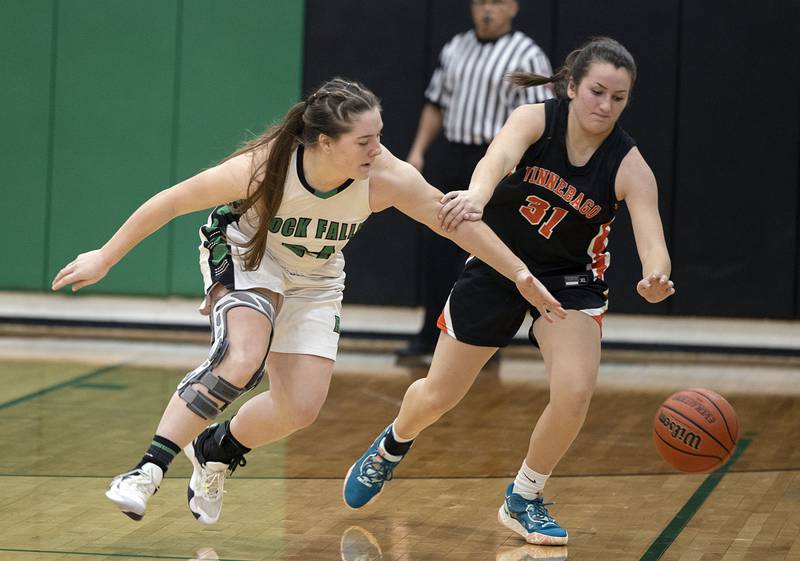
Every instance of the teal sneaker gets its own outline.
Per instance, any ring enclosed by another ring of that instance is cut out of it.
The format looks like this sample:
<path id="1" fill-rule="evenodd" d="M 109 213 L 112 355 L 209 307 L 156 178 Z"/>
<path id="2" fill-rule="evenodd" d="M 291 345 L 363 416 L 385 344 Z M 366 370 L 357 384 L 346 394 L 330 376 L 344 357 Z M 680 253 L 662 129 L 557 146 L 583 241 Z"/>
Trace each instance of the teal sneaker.
<path id="1" fill-rule="evenodd" d="M 547 546 L 541 545 L 525 544 L 513 549 L 497 551 L 496 561 L 532 561 L 536 560 L 551 561 L 566 561 L 568 558 L 567 546 Z"/>
<path id="2" fill-rule="evenodd" d="M 376 538 L 367 530 L 359 526 L 350 526 L 343 534 L 340 541 L 340 556 L 342 561 L 380 561 L 382 558 L 382 551 Z"/>
<path id="3" fill-rule="evenodd" d="M 547 507 L 555 503 L 544 503 L 541 497 L 532 500 L 528 500 L 517 494 L 513 493 L 513 483 L 507 487 L 505 501 L 499 510 L 498 517 L 499 522 L 521 536 L 529 543 L 539 545 L 566 545 L 568 540 L 568 533 L 549 514 Z"/>
<path id="4" fill-rule="evenodd" d="M 392 479 L 392 472 L 400 461 L 394 462 L 385 458 L 379 446 L 392 427 L 390 424 L 376 439 L 363 455 L 351 467 L 346 475 L 343 487 L 343 498 L 346 505 L 352 509 L 358 509 L 377 499 L 383 489 L 384 484 Z"/>

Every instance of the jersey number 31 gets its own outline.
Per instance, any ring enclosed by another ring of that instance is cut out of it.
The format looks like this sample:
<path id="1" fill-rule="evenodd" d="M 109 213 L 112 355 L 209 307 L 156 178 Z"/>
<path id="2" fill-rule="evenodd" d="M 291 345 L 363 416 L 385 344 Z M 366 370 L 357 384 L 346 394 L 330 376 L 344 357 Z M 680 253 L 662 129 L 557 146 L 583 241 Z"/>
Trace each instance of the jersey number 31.
<path id="1" fill-rule="evenodd" d="M 551 206 L 547 201 L 536 196 L 531 195 L 526 198 L 528 205 L 520 207 L 519 211 L 531 225 L 536 226 L 542 222 Z M 538 230 L 541 235 L 547 239 L 550 238 L 555 228 L 567 215 L 568 211 L 559 207 L 552 207 L 552 212 L 547 220 L 540 226 Z"/>

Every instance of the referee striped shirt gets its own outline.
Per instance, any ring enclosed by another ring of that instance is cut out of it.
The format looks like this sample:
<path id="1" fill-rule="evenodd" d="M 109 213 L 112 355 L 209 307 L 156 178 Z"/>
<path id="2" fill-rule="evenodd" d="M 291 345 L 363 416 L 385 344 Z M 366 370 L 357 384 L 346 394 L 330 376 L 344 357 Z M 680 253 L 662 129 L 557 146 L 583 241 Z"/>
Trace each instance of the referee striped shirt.
<path id="1" fill-rule="evenodd" d="M 522 104 L 541 102 L 552 97 L 550 85 L 528 88 L 517 88 L 503 78 L 508 72 L 525 71 L 547 76 L 552 74 L 550 63 L 543 51 L 531 38 L 519 31 L 513 31 L 494 41 L 481 41 L 473 29 L 455 36 L 444 46 L 440 54 L 438 65 L 425 92 L 425 99 L 443 110 L 444 136 L 451 142 L 470 145 L 489 144 L 500 129 L 514 108 Z"/>

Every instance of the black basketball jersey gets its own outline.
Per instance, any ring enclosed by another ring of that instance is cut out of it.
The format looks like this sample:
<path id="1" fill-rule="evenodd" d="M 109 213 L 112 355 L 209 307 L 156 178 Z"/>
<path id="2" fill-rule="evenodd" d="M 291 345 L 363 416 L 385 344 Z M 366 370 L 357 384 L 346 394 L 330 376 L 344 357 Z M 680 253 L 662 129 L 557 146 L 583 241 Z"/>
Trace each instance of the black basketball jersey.
<path id="1" fill-rule="evenodd" d="M 542 276 L 590 271 L 598 278 L 602 278 L 611 261 L 607 248 L 608 236 L 618 203 L 615 196 L 615 178 L 621 161 L 635 145 L 635 141 L 617 124 L 584 166 L 570 165 L 565 144 L 569 100 L 553 99 L 545 102 L 546 129 L 541 138 L 528 148 L 513 173 L 500 182 L 484 211 L 484 220 L 512 250 L 523 260 L 534 275 Z"/>

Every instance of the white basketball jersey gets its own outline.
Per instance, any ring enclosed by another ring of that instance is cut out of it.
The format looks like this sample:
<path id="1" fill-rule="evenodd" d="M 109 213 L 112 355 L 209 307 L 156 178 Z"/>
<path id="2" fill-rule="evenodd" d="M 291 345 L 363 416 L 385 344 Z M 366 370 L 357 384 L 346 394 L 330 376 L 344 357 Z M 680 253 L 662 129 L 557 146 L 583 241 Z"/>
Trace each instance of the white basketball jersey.
<path id="1" fill-rule="evenodd" d="M 299 146 L 293 153 L 287 173 L 281 205 L 270 224 L 264 261 L 259 269 L 274 269 L 275 263 L 292 276 L 304 276 L 316 278 L 343 279 L 344 261 L 342 250 L 351 238 L 357 233 L 371 213 L 369 202 L 369 180 L 356 180 L 350 179 L 337 188 L 327 192 L 319 192 L 309 185 L 305 179 L 302 167 L 303 146 Z M 251 238 L 259 224 L 258 214 L 251 208 L 237 222 L 228 226 L 227 233 L 232 246 L 234 257 L 239 262 L 240 252 L 235 246 Z M 237 288 L 241 276 L 259 277 L 259 271 L 244 272 L 237 266 Z M 247 284 L 266 286 L 251 278 Z"/>

